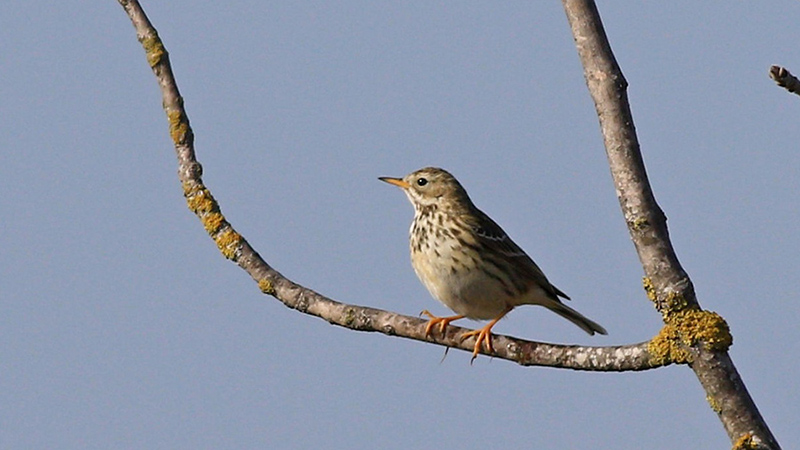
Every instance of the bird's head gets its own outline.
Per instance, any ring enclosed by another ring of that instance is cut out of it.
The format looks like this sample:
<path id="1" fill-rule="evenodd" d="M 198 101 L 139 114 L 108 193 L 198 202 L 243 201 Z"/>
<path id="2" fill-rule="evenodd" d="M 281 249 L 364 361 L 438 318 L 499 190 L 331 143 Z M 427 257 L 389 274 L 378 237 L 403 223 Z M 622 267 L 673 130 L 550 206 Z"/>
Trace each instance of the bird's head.
<path id="1" fill-rule="evenodd" d="M 427 167 L 411 173 L 402 178 L 380 177 L 380 180 L 402 188 L 416 209 L 433 206 L 444 209 L 468 208 L 471 202 L 465 190 L 452 174 L 442 169 L 433 167 Z"/>

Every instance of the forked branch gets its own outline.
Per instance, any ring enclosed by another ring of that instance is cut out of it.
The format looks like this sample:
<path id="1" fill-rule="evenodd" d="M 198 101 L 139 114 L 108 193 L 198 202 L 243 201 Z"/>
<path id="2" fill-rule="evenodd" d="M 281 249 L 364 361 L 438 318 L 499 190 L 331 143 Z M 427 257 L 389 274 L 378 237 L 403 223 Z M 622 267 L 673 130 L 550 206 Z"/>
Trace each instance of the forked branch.
<path id="1" fill-rule="evenodd" d="M 761 416 L 726 350 L 732 342 L 727 326 L 719 315 L 701 310 L 690 279 L 680 264 L 672 246 L 667 229 L 666 217 L 656 202 L 647 177 L 627 97 L 627 83 L 613 55 L 595 4 L 592 0 L 562 0 L 583 67 L 588 88 L 595 104 L 614 182 L 624 217 L 644 270 L 648 294 L 665 321 L 665 330 L 685 347 L 687 359 L 706 392 L 709 405 L 718 414 L 733 444 L 745 448 L 761 448 L 778 449 L 779 445 Z"/>
<path id="2" fill-rule="evenodd" d="M 727 327 L 720 317 L 700 310 L 689 279 L 680 267 L 668 237 L 665 218 L 652 196 L 634 131 L 625 91 L 626 84 L 609 48 L 596 8 L 592 2 L 563 0 L 585 70 L 587 83 L 595 101 L 621 206 L 647 275 L 645 285 L 648 295 L 665 317 L 666 326 L 652 341 L 632 345 L 603 347 L 568 346 L 535 342 L 495 335 L 493 356 L 527 365 L 599 371 L 644 370 L 677 362 L 691 364 L 732 438 L 744 448 L 779 448 L 758 413 L 726 352 L 730 342 Z M 218 204 L 202 181 L 202 169 L 195 157 L 192 132 L 164 45 L 136 0 L 118 0 L 130 17 L 162 92 L 163 102 L 179 164 L 179 176 L 189 208 L 196 214 L 224 256 L 236 263 L 256 280 L 261 291 L 273 296 L 290 308 L 322 318 L 333 324 L 359 331 L 371 331 L 428 342 L 424 335 L 426 320 L 385 311 L 337 302 L 291 281 L 269 266 L 223 216 Z M 458 339 L 466 330 L 451 326 L 445 336 L 437 336 L 433 343 L 470 352 L 472 344 Z"/>

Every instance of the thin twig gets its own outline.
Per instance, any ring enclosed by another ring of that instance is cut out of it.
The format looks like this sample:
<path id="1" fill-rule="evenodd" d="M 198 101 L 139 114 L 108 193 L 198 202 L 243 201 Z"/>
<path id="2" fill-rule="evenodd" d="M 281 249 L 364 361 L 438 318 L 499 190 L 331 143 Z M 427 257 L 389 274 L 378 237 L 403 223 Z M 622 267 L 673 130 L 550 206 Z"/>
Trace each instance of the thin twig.
<path id="1" fill-rule="evenodd" d="M 800 81 L 785 68 L 781 66 L 774 65 L 770 67 L 769 73 L 770 77 L 777 83 L 777 85 L 784 88 L 791 93 L 800 95 Z"/>

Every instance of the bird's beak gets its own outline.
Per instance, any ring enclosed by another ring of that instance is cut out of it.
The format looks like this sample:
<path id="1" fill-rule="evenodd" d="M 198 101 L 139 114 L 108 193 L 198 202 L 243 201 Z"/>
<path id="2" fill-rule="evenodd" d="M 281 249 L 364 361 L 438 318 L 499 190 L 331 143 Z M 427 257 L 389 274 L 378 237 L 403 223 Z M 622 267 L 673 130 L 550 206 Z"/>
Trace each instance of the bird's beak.
<path id="1" fill-rule="evenodd" d="M 404 189 L 408 189 L 410 186 L 408 183 L 399 178 L 385 177 L 379 177 L 379 180 L 383 181 L 390 184 L 397 186 Z"/>

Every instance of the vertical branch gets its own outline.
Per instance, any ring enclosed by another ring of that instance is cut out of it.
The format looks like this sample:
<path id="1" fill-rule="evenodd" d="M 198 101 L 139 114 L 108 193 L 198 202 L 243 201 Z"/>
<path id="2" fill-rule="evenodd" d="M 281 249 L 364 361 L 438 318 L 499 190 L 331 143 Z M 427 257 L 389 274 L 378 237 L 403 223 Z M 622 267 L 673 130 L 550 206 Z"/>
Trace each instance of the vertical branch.
<path id="1" fill-rule="evenodd" d="M 583 67 L 588 88 L 595 104 L 615 187 L 622 211 L 645 274 L 645 289 L 664 319 L 665 326 L 660 335 L 679 350 L 671 354 L 680 355 L 689 363 L 706 392 L 708 402 L 720 418 L 735 447 L 778 449 L 779 445 L 763 420 L 727 352 L 732 341 L 727 325 L 718 314 L 700 310 L 691 281 L 679 262 L 670 241 L 665 216 L 655 199 L 646 174 L 627 97 L 627 83 L 613 55 L 598 12 L 593 0 L 562 0 Z"/>

